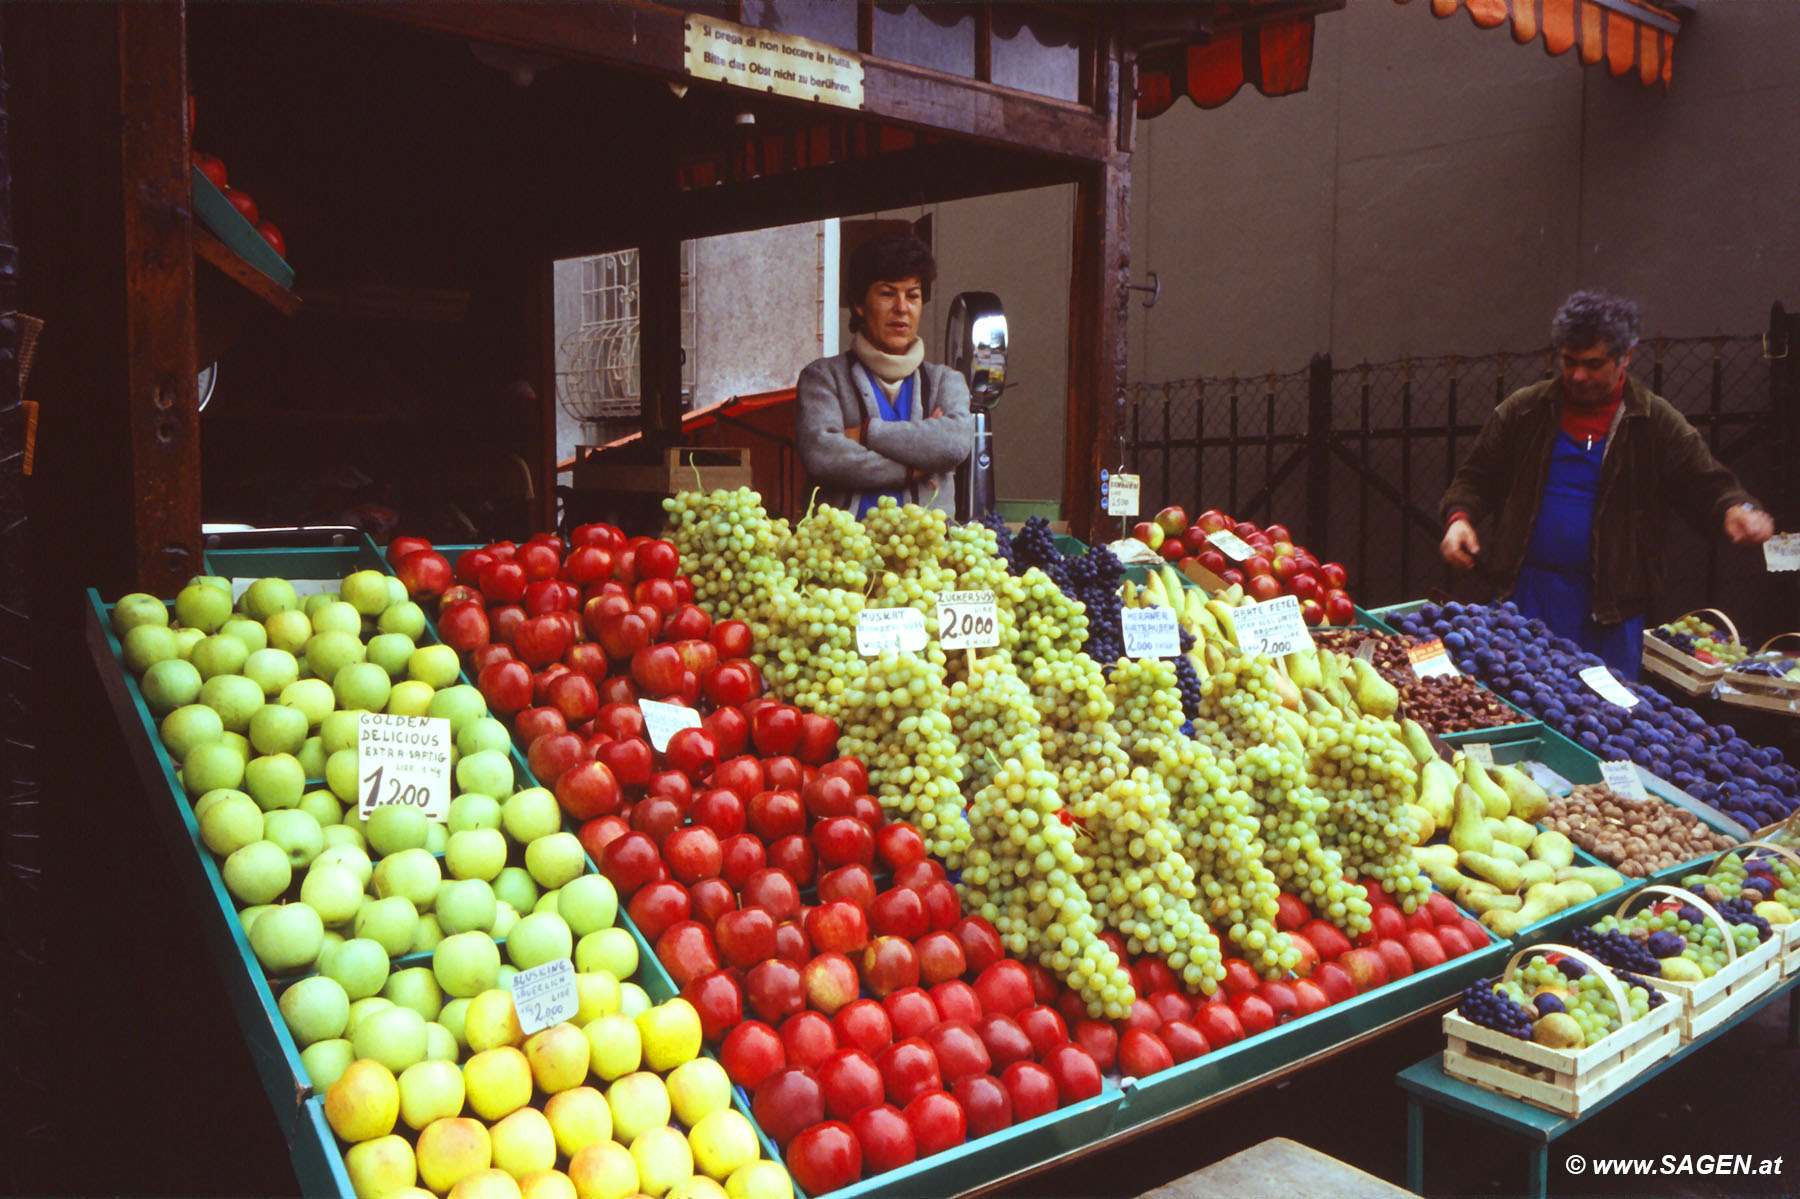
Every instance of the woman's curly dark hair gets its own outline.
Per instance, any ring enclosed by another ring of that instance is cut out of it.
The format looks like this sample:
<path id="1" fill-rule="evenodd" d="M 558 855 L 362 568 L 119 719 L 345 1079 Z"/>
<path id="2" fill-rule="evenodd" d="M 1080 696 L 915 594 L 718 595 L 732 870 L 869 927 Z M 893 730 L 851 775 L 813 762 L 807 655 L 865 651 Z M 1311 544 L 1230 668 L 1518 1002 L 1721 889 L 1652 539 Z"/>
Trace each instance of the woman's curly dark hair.
<path id="1" fill-rule="evenodd" d="M 1551 333 L 1553 345 L 1558 348 L 1583 349 L 1604 342 L 1614 356 L 1622 356 L 1637 344 L 1639 337 L 1639 315 L 1637 307 L 1632 301 L 1595 289 L 1581 289 L 1570 295 L 1563 303 L 1553 318 Z"/>
<path id="2" fill-rule="evenodd" d="M 897 231 L 878 235 L 862 243 L 852 254 L 847 265 L 846 281 L 852 307 L 851 330 L 858 331 L 862 321 L 853 306 L 862 304 L 871 286 L 878 282 L 892 282 L 917 277 L 926 288 L 936 279 L 937 268 L 931 247 L 911 232 Z"/>

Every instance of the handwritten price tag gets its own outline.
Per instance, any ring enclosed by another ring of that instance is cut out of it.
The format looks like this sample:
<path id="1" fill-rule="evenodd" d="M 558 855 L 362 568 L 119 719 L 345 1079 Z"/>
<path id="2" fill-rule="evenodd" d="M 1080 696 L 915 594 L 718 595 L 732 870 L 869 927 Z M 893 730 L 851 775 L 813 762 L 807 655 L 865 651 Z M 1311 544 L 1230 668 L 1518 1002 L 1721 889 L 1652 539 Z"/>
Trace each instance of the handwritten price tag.
<path id="1" fill-rule="evenodd" d="M 665 752 L 669 739 L 677 732 L 685 728 L 702 728 L 702 718 L 697 710 L 680 705 L 642 699 L 638 704 L 644 717 L 646 736 L 658 752 Z"/>
<path id="2" fill-rule="evenodd" d="M 1624 798 L 1639 800 L 1647 800 L 1648 796 L 1637 768 L 1633 762 L 1624 760 L 1602 761 L 1600 766 L 1603 782 L 1615 793 Z"/>
<path id="3" fill-rule="evenodd" d="M 1495 764 L 1491 745 L 1483 742 L 1470 742 L 1461 746 L 1461 751 L 1467 758 L 1484 767 L 1489 767 Z"/>
<path id="4" fill-rule="evenodd" d="M 991 648 L 999 645 L 999 630 L 996 599 L 992 591 L 941 593 L 937 599 L 937 610 L 940 646 L 946 651 Z"/>
<path id="5" fill-rule="evenodd" d="M 1230 530 L 1221 529 L 1207 535 L 1207 541 L 1236 561 L 1246 561 L 1257 554 L 1256 550 Z"/>
<path id="6" fill-rule="evenodd" d="M 859 614 L 856 632 L 858 653 L 866 657 L 873 657 L 885 652 L 920 652 L 926 647 L 927 639 L 923 613 L 914 608 L 903 607 L 891 609 L 866 609 Z"/>
<path id="7" fill-rule="evenodd" d="M 1520 764 L 1524 771 L 1531 779 L 1548 792 L 1554 794 L 1566 794 L 1573 790 L 1574 783 L 1540 761 L 1529 760 Z"/>
<path id="8" fill-rule="evenodd" d="M 1125 517 L 1138 515 L 1140 508 L 1140 477 L 1132 474 L 1115 474 L 1110 476 L 1105 513 L 1110 516 Z"/>
<path id="9" fill-rule="evenodd" d="M 1172 658 L 1180 654 L 1180 640 L 1176 616 L 1172 609 L 1157 606 L 1148 608 L 1127 608 L 1120 612 L 1125 653 L 1128 658 Z"/>
<path id="10" fill-rule="evenodd" d="M 451 795 L 451 762 L 452 736 L 448 719 L 362 712 L 358 720 L 357 757 L 359 772 L 359 811 L 364 820 L 379 806 L 402 805 L 420 808 L 430 820 L 446 824 Z"/>
<path id="11" fill-rule="evenodd" d="M 1630 708 L 1639 702 L 1638 698 L 1611 674 L 1607 667 L 1601 665 L 1587 668 L 1579 672 L 1580 679 L 1603 698 L 1618 706 Z"/>
<path id="12" fill-rule="evenodd" d="M 532 968 L 519 971 L 513 976 L 511 989 L 521 1029 L 526 1036 L 571 1019 L 579 1009 L 575 970 L 569 958 L 553 960 Z"/>
<path id="13" fill-rule="evenodd" d="M 1788 572 L 1800 570 L 1800 533 L 1776 534 L 1763 544 L 1766 565 L 1769 572 Z"/>
<path id="14" fill-rule="evenodd" d="M 1232 612 L 1240 649 L 1247 653 L 1257 653 L 1276 656 L 1315 648 L 1301 616 L 1298 599 L 1293 596 L 1282 596 L 1270 601 L 1242 606 Z"/>
<path id="15" fill-rule="evenodd" d="M 1460 673 L 1449 657 L 1441 640 L 1433 639 L 1421 645 L 1407 646 L 1407 655 L 1415 676 L 1421 679 L 1434 676 L 1453 676 Z"/>

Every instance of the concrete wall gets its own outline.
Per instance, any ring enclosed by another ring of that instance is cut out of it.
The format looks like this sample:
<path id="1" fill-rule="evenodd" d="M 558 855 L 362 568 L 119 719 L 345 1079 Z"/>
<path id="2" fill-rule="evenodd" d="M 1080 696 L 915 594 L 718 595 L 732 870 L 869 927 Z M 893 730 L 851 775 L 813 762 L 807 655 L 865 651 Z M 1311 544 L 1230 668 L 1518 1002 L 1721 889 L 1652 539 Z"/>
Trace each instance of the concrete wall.
<path id="1" fill-rule="evenodd" d="M 1800 5 L 1764 0 L 1705 5 L 1677 42 L 1672 89 L 1667 94 L 1513 41 L 1504 30 L 1479 30 L 1463 14 L 1438 21 L 1424 5 L 1364 0 L 1318 19 L 1310 89 L 1273 101 L 1248 91 L 1210 113 L 1184 102 L 1140 128 L 1134 169 L 1133 274 L 1158 271 L 1164 294 L 1155 310 L 1131 309 L 1131 379 L 1157 381 L 1207 374 L 1299 369 L 1313 351 L 1330 348 L 1338 362 L 1545 345 L 1549 315 L 1562 296 L 1579 285 L 1607 286 L 1638 298 L 1648 331 L 1680 335 L 1757 330 L 1771 300 L 1796 296 L 1796 239 L 1788 201 L 1800 188 L 1800 158 L 1793 153 L 1800 84 L 1789 60 L 1800 35 Z"/>

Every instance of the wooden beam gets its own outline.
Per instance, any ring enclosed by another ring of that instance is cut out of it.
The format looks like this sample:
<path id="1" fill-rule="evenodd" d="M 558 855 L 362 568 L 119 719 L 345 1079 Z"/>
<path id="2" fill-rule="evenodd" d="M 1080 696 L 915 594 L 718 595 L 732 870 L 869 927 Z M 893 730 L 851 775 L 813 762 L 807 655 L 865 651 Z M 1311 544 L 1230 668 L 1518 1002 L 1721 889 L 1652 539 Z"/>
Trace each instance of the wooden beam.
<path id="1" fill-rule="evenodd" d="M 555 527 L 557 510 L 557 418 L 559 411 L 555 306 L 555 262 L 545 257 L 528 267 L 527 300 L 530 318 L 527 324 L 533 334 L 529 379 L 537 395 L 537 451 L 533 463 L 537 493 L 535 512 L 535 529 L 549 530 Z"/>
<path id="2" fill-rule="evenodd" d="M 200 441 L 195 350 L 194 263 L 189 170 L 185 17 L 183 5 L 124 3 L 117 7 L 124 204 L 125 269 L 122 294 L 111 299 L 126 306 L 127 419 L 129 427 L 136 579 L 140 589 L 170 595 L 201 568 Z"/>

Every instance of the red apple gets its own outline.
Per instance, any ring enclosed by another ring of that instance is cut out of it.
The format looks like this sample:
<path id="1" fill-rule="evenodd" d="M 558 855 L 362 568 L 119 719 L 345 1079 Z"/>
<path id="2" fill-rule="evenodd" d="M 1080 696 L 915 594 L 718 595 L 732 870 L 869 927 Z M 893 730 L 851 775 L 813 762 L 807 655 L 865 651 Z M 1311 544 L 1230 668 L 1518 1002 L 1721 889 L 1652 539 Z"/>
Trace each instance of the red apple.
<path id="1" fill-rule="evenodd" d="M 942 1017 L 932 997 L 925 991 L 915 987 L 901 990 L 883 998 L 883 1006 L 888 1014 L 897 1040 L 920 1036 L 938 1023 Z"/>
<path id="2" fill-rule="evenodd" d="M 911 1163 L 916 1159 L 917 1151 L 911 1127 L 899 1109 L 890 1104 L 879 1104 L 858 1113 L 849 1121 L 861 1148 L 863 1171 L 871 1177 Z"/>
<path id="3" fill-rule="evenodd" d="M 775 920 L 767 910 L 758 906 L 725 912 L 719 916 L 713 929 L 715 939 L 725 964 L 748 968 L 775 956 Z"/>
<path id="4" fill-rule="evenodd" d="M 1059 1106 L 1058 1084 L 1055 1077 L 1045 1066 L 1029 1061 L 1017 1061 L 1005 1067 L 1000 1076 L 1001 1083 L 1007 1090 L 1015 1123 L 1021 1123 L 1054 1110 Z"/>
<path id="5" fill-rule="evenodd" d="M 1259 990 L 1258 994 L 1274 1013 L 1276 1024 L 1284 1023 L 1299 1015 L 1299 1001 L 1290 983 L 1282 980 L 1266 980 Z"/>
<path id="6" fill-rule="evenodd" d="M 1341 931 L 1327 921 L 1316 919 L 1306 924 L 1299 933 L 1312 944 L 1322 962 L 1335 961 L 1351 948 L 1349 941 Z"/>
<path id="7" fill-rule="evenodd" d="M 814 1009 L 829 1016 L 857 998 L 859 981 L 856 968 L 842 952 L 825 951 L 807 962 L 801 971 L 808 1004 Z"/>
<path id="8" fill-rule="evenodd" d="M 711 929 L 720 917 L 738 907 L 736 895 L 730 885 L 721 878 L 709 877 L 700 880 L 689 887 L 693 918 Z"/>
<path id="9" fill-rule="evenodd" d="M 721 964 L 713 936 L 709 928 L 699 921 L 690 919 L 676 923 L 665 930 L 655 943 L 656 955 L 678 987 L 684 987 L 700 975 L 719 969 Z"/>
<path id="10" fill-rule="evenodd" d="M 898 990 L 917 986 L 919 979 L 919 966 L 916 952 L 911 942 L 900 936 L 876 936 L 862 950 L 860 975 L 865 988 L 877 997 L 884 997 Z"/>
<path id="11" fill-rule="evenodd" d="M 1192 1023 L 1211 1047 L 1217 1048 L 1242 1039 L 1246 1035 L 1245 1029 L 1231 1005 L 1227 1003 L 1206 1003 L 1197 1006 Z"/>
<path id="12" fill-rule="evenodd" d="M 1327 963 L 1319 966 L 1310 979 L 1326 996 L 1331 1003 L 1339 1003 L 1355 997 L 1358 992 L 1355 982 L 1344 967 L 1336 963 Z"/>
<path id="13" fill-rule="evenodd" d="M 834 1050 L 814 1068 L 824 1096 L 828 1117 L 847 1120 L 868 1109 L 883 1104 L 884 1081 L 876 1062 L 868 1053 L 856 1048 L 840 1048 Z"/>
<path id="14" fill-rule="evenodd" d="M 1160 991 L 1174 991 L 1181 986 L 1179 979 L 1162 959 L 1145 955 L 1130 963 L 1130 970 L 1135 990 L 1139 996 L 1149 996 Z M 1046 1002 L 1040 991 L 1039 1002 Z"/>
<path id="15" fill-rule="evenodd" d="M 970 1074 L 986 1074 L 991 1069 L 992 1062 L 983 1042 L 972 1026 L 960 1020 L 945 1020 L 927 1032 L 926 1039 L 934 1052 L 943 1078 L 952 1083 Z"/>
<path id="16" fill-rule="evenodd" d="M 921 978 L 927 986 L 962 977 L 967 969 L 966 956 L 960 944 L 949 931 L 941 930 L 926 933 L 915 942 L 919 960 Z M 900 894 L 914 894 L 903 890 Z"/>
<path id="17" fill-rule="evenodd" d="M 972 914 L 963 917 L 949 930 L 962 947 L 967 963 L 968 971 L 979 974 L 1004 957 L 1004 949 L 998 934 L 990 922 L 980 915 Z"/>
<path id="18" fill-rule="evenodd" d="M 1359 994 L 1387 984 L 1390 978 L 1387 961 L 1373 948 L 1358 947 L 1345 952 L 1337 961 L 1348 975 Z"/>
<path id="19" fill-rule="evenodd" d="M 1018 1027 L 1025 1033 L 1036 1056 L 1041 1057 L 1057 1045 L 1070 1040 L 1068 1029 L 1061 1015 L 1053 1008 L 1042 1004 L 1021 1012 L 1017 1018 Z"/>
<path id="20" fill-rule="evenodd" d="M 888 1101 L 902 1107 L 920 1094 L 942 1089 L 942 1081 L 938 1062 L 930 1044 L 921 1037 L 913 1036 L 896 1042 L 881 1053 L 877 1060 Z"/>
<path id="21" fill-rule="evenodd" d="M 869 932 L 867 920 L 861 908 L 846 900 L 834 900 L 823 904 L 807 913 L 805 920 L 806 932 L 814 947 L 822 952 L 835 952 L 843 954 L 859 951 L 869 942 Z"/>
<path id="22" fill-rule="evenodd" d="M 1082 1047 L 1086 1054 L 1104 1070 L 1110 1070 L 1116 1061 L 1119 1032 L 1113 1025 L 1103 1020 L 1087 1018 L 1076 1021 L 1071 1030 L 1071 1040 Z"/>
<path id="23" fill-rule="evenodd" d="M 682 988 L 681 995 L 698 1013 L 704 1039 L 715 1044 L 743 1021 L 743 993 L 740 983 L 730 971 L 716 970 L 697 977 Z"/>
<path id="24" fill-rule="evenodd" d="M 893 1043 L 893 1029 L 891 1020 L 879 1001 L 860 997 L 834 1013 L 833 1022 L 840 1044 L 858 1049 L 872 1056 Z"/>
<path id="25" fill-rule="evenodd" d="M 621 896 L 628 898 L 642 886 L 662 876 L 665 869 L 655 842 L 643 833 L 631 831 L 610 841 L 604 848 L 599 865 L 600 872 L 606 875 Z"/>
<path id="26" fill-rule="evenodd" d="M 1178 1064 L 1203 1055 L 1211 1049 L 1205 1037 L 1195 1025 L 1185 1020 L 1173 1020 L 1165 1023 L 1156 1033 L 1169 1052 L 1173 1063 Z"/>
<path id="27" fill-rule="evenodd" d="M 1299 1018 L 1309 1015 L 1330 1005 L 1332 1001 L 1319 984 L 1310 979 L 1296 979 L 1291 985 L 1296 1001 L 1295 1017 Z"/>
<path id="28" fill-rule="evenodd" d="M 703 825 L 689 825 L 674 830 L 667 835 L 661 846 L 664 859 L 673 877 L 684 883 L 693 884 L 701 879 L 717 877 L 722 866 L 722 853 L 717 833 Z"/>
<path id="29" fill-rule="evenodd" d="M 691 918 L 691 903 L 687 889 L 682 884 L 669 880 L 648 882 L 631 897 L 626 909 L 628 915 L 646 941 L 653 945 L 669 927 Z"/>
<path id="30" fill-rule="evenodd" d="M 644 787 L 651 777 L 653 761 L 651 747 L 647 741 L 634 737 L 614 740 L 600 748 L 597 759 L 606 765 L 622 788 Z"/>
<path id="31" fill-rule="evenodd" d="M 785 1148 L 804 1130 L 819 1124 L 824 1118 L 824 1105 L 822 1089 L 812 1071 L 798 1066 L 788 1066 L 777 1070 L 756 1088 L 752 1102 L 752 1114 L 757 1124 L 777 1145 Z M 831 1183 L 833 1188 L 844 1183 Z M 790 1168 L 794 1160 L 789 1154 Z M 847 1181 L 855 1181 L 853 1175 Z"/>
<path id="32" fill-rule="evenodd" d="M 1346 626 L 1353 624 L 1355 620 L 1354 604 L 1348 595 L 1340 590 L 1326 591 L 1323 601 L 1323 606 L 1326 622 L 1331 625 Z"/>
<path id="33" fill-rule="evenodd" d="M 820 1065 L 839 1049 L 835 1032 L 828 1016 L 819 1011 L 801 1011 L 787 1018 L 779 1028 L 789 1063 L 813 1070 L 816 1076 Z M 823 1088 L 824 1080 L 821 1076 L 819 1080 Z"/>
<path id="34" fill-rule="evenodd" d="M 1119 1047 L 1119 1066 L 1122 1075 L 1135 1078 L 1145 1078 L 1172 1067 L 1175 1063 L 1170 1049 L 1151 1031 L 1141 1028 L 1129 1028 L 1122 1034 Z"/>
<path id="35" fill-rule="evenodd" d="M 1243 958 L 1226 958 L 1223 963 L 1225 975 L 1221 988 L 1229 995 L 1252 992 L 1260 985 L 1260 978 Z"/>
<path id="36" fill-rule="evenodd" d="M 633 829 L 643 833 L 655 841 L 660 849 L 670 834 L 682 826 L 684 815 L 678 802 L 669 796 L 647 796 L 633 806 L 629 818 Z"/>
<path id="37" fill-rule="evenodd" d="M 800 714 L 797 708 L 782 704 L 770 704 L 759 708 L 751 719 L 752 740 L 760 754 L 766 757 L 793 755 L 798 747 L 800 735 Z"/>
<path id="38" fill-rule="evenodd" d="M 1077 1044 L 1070 1043 L 1053 1048 L 1042 1063 L 1055 1081 L 1060 1105 L 1065 1105 L 1098 1095 L 1102 1087 L 1102 1071 L 1093 1058 Z"/>
<path id="39" fill-rule="evenodd" d="M 1148 998 L 1148 1002 L 1155 1010 L 1163 1023 L 1174 1020 L 1186 1020 L 1191 1018 L 1194 1005 L 1185 995 L 1173 989 L 1154 992 Z"/>
<path id="40" fill-rule="evenodd" d="M 942 1020 L 959 1020 L 972 1024 L 982 1016 L 982 1008 L 973 987 L 960 979 L 949 979 L 931 985 L 928 992 Z"/>
<path id="41" fill-rule="evenodd" d="M 743 833 L 746 827 L 746 815 L 743 801 L 733 792 L 719 787 L 699 793 L 689 810 L 689 816 L 697 824 L 709 828 L 722 839 L 728 839 Z M 760 848 L 761 841 L 753 838 Z"/>
<path id="42" fill-rule="evenodd" d="M 765 867 L 752 873 L 741 889 L 743 906 L 764 909 L 778 923 L 799 914 L 801 906 L 798 888 L 793 878 L 781 869 Z"/>
<path id="43" fill-rule="evenodd" d="M 1389 981 L 1408 976 L 1415 971 L 1415 966 L 1407 947 L 1401 940 L 1393 939 L 1378 942 L 1372 947 L 1379 956 L 1387 970 Z"/>
<path id="44" fill-rule="evenodd" d="M 902 937 L 911 941 L 924 937 L 929 929 L 929 921 L 924 902 L 918 891 L 904 888 L 893 888 L 876 895 L 868 907 L 869 922 L 872 931 Z M 963 973 L 960 969 L 940 977 L 954 977 Z"/>
<path id="45" fill-rule="evenodd" d="M 804 764 L 821 765 L 830 760 L 836 755 L 840 730 L 837 721 L 818 714 L 804 713 L 801 717 L 799 737 L 794 752 Z"/>
<path id="46" fill-rule="evenodd" d="M 1016 1016 L 1021 1011 L 1031 1006 L 1034 998 L 1029 975 L 1021 964 L 1009 959 L 1002 959 L 982 970 L 974 985 L 984 1011 Z"/>
<path id="47" fill-rule="evenodd" d="M 806 811 L 798 794 L 794 791 L 770 789 L 755 794 L 749 801 L 747 812 L 750 829 L 771 845 L 782 838 L 802 834 L 806 825 Z"/>
<path id="48" fill-rule="evenodd" d="M 988 1052 L 993 1066 L 1002 1069 L 1014 1062 L 1032 1060 L 1039 1052 L 1035 1043 L 1019 1023 L 1010 1017 L 993 1014 L 984 1014 L 973 1025 Z M 1065 1034 L 1057 1043 L 1067 1039 Z"/>
<path id="49" fill-rule="evenodd" d="M 874 860 L 875 844 L 873 831 L 860 820 L 848 815 L 828 817 L 813 825 L 810 835 L 821 864 L 832 867 L 855 863 L 870 867 Z"/>
<path id="50" fill-rule="evenodd" d="M 775 958 L 763 961 L 749 968 L 745 976 L 745 995 L 751 1007 L 762 1020 L 775 1024 L 804 1009 L 806 998 L 802 970 L 790 962 Z"/>
<path id="51" fill-rule="evenodd" d="M 912 1129 L 918 1154 L 927 1156 L 947 1150 L 963 1143 L 967 1135 L 966 1116 L 960 1103 L 948 1093 L 940 1089 L 922 1093 L 904 1106 L 902 1114 Z"/>

